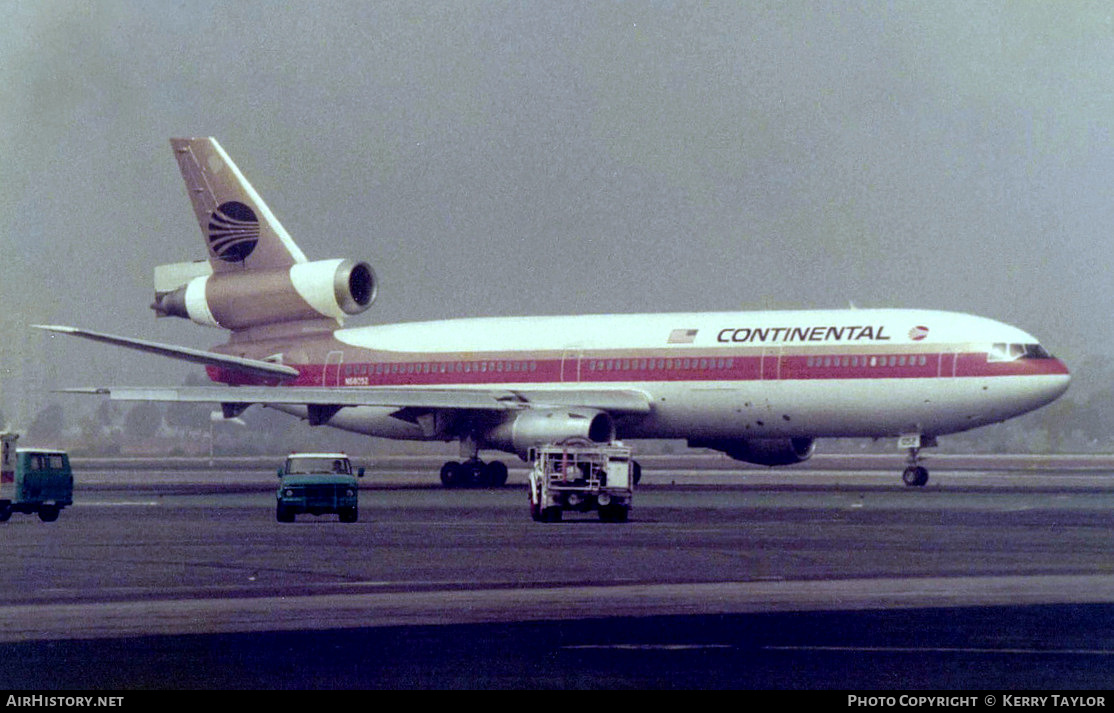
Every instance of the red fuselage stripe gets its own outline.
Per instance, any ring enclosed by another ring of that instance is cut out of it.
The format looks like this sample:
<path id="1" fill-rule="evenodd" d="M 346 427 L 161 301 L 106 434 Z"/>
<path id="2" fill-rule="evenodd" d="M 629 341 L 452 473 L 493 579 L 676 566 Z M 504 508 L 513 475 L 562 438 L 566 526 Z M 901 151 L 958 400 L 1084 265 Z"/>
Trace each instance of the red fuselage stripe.
<path id="1" fill-rule="evenodd" d="M 1067 368 L 1057 359 L 1022 358 L 1009 361 L 989 361 L 986 352 L 948 352 L 926 353 L 896 351 L 892 353 L 730 356 L 704 354 L 637 357 L 573 356 L 535 359 L 493 358 L 478 360 L 363 361 L 365 354 L 351 355 L 362 360 L 335 363 L 295 365 L 302 374 L 287 386 L 451 386 L 511 383 L 548 384 L 630 382 L 749 381 L 804 381 L 860 379 L 922 379 L 926 378 L 1030 376 L 1068 374 Z M 209 366 L 209 376 L 216 382 L 244 385 L 262 382 L 239 373 Z"/>

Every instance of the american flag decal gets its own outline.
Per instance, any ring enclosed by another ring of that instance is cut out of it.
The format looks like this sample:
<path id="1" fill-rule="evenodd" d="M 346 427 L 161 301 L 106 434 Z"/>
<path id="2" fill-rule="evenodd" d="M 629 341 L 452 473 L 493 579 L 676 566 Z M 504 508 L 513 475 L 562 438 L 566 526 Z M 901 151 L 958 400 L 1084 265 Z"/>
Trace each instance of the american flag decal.
<path id="1" fill-rule="evenodd" d="M 671 331 L 667 343 L 672 344 L 692 344 L 698 331 L 697 329 L 676 329 Z"/>

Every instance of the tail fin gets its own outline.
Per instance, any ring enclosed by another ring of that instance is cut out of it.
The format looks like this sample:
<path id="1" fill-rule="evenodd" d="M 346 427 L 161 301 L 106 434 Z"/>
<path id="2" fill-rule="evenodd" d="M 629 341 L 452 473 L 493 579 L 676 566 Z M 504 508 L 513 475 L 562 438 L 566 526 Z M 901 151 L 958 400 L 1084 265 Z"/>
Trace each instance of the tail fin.
<path id="1" fill-rule="evenodd" d="M 162 265 L 155 268 L 155 300 L 151 306 L 157 315 L 183 317 L 199 324 L 239 331 L 256 327 L 299 322 L 300 326 L 283 329 L 335 329 L 347 316 L 364 312 L 375 298 L 377 285 L 373 269 L 365 262 L 338 259 L 310 262 L 214 138 L 170 139 L 209 253 L 208 261 Z"/>
<path id="2" fill-rule="evenodd" d="M 233 271 L 289 267 L 294 264 L 307 262 L 307 258 L 216 140 L 209 138 L 171 138 L 171 145 L 183 176 L 200 227 L 207 244 L 210 264 L 214 273 Z"/>

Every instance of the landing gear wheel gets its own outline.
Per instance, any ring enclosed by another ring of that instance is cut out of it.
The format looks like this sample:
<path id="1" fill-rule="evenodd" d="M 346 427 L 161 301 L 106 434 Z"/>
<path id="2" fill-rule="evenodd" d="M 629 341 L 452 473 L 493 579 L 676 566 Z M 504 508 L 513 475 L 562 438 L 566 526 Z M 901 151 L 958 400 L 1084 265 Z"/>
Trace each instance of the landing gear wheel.
<path id="1" fill-rule="evenodd" d="M 935 437 L 916 434 L 908 434 L 900 439 L 898 444 L 907 444 L 907 449 L 906 468 L 903 472 L 902 479 L 906 486 L 917 487 L 923 487 L 928 481 L 929 477 L 928 470 L 920 465 L 921 460 L 920 453 L 922 446 L 927 446 L 931 447 L 936 445 Z"/>
<path id="2" fill-rule="evenodd" d="M 483 479 L 487 485 L 495 487 L 500 487 L 506 484 L 508 476 L 508 470 L 506 465 L 500 461 L 493 461 L 483 466 Z"/>
<path id="3" fill-rule="evenodd" d="M 928 470 L 921 466 L 910 466 L 905 469 L 902 476 L 903 481 L 907 486 L 916 487 L 922 487 L 928 482 L 929 476 Z"/>
<path id="4" fill-rule="evenodd" d="M 463 484 L 463 468 L 460 463 L 453 461 L 448 461 L 442 467 L 440 473 L 440 478 L 443 486 L 447 488 L 457 487 Z"/>
<path id="5" fill-rule="evenodd" d="M 461 465 L 461 485 L 468 487 L 483 486 L 487 485 L 487 478 L 488 472 L 484 463 L 478 460 L 465 461 Z"/>

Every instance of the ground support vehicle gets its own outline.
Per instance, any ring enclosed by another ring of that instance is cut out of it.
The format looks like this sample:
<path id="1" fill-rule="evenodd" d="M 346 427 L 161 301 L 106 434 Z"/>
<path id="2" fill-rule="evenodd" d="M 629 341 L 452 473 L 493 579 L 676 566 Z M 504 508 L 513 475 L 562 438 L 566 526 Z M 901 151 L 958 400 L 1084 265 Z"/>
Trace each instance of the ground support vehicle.
<path id="1" fill-rule="evenodd" d="M 7 521 L 14 512 L 29 514 L 35 513 L 44 522 L 56 521 L 63 507 L 73 504 L 73 479 L 67 453 L 63 450 L 31 448 L 16 449 L 15 443 L 19 436 L 14 433 L 0 432 L 0 522 Z"/>
<path id="2" fill-rule="evenodd" d="M 530 455 L 533 465 L 530 475 L 529 493 L 531 517 L 537 522 L 560 522 L 564 511 L 584 512 L 598 511 L 600 520 L 606 522 L 627 522 L 631 506 L 633 489 L 631 449 L 618 442 L 606 444 L 578 439 L 531 449 Z"/>
<path id="3" fill-rule="evenodd" d="M 363 477 L 364 469 L 360 467 L 354 476 L 349 458 L 344 453 L 292 453 L 287 458 L 283 467 L 278 470 L 280 483 L 276 496 L 276 521 L 286 523 L 293 522 L 297 514 L 308 514 L 319 515 L 336 512 L 341 522 L 351 523 L 358 521 L 358 477 Z"/>

